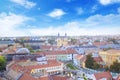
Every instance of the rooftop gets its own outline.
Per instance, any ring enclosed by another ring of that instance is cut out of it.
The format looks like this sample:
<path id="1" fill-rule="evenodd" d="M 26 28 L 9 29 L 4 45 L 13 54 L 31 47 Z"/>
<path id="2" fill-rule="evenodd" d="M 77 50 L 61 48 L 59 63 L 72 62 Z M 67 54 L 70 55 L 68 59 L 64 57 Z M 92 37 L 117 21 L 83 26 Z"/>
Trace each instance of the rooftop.
<path id="1" fill-rule="evenodd" d="M 48 59 L 47 64 L 39 65 L 40 64 L 37 65 L 25 66 L 26 68 L 31 70 L 31 69 L 44 68 L 56 66 L 60 66 L 62 63 L 63 62 L 59 62 L 55 60 L 49 60 Z"/>
<path id="2" fill-rule="evenodd" d="M 36 78 L 27 73 L 22 74 L 24 75 L 18 80 L 70 80 L 70 78 L 68 77 L 57 76 L 53 75 L 55 76 L 45 76 L 37 78 L 36 76 Z"/>
<path id="3" fill-rule="evenodd" d="M 102 62 L 103 61 L 101 57 L 100 56 L 98 57 L 93 57 L 93 59 L 97 62 Z"/>
<path id="4" fill-rule="evenodd" d="M 83 58 L 83 55 L 78 55 L 74 58 L 79 59 Z"/>
<path id="5" fill-rule="evenodd" d="M 112 78 L 112 74 L 111 76 L 110 72 L 101 72 L 99 73 L 95 73 L 94 75 L 96 79 L 97 80 L 103 79 L 103 78 L 107 80 L 111 80 Z"/>
<path id="6" fill-rule="evenodd" d="M 38 52 L 34 53 L 37 54 L 42 54 L 47 55 L 50 54 L 48 55 L 59 54 L 74 54 L 78 53 L 74 50 L 70 49 L 66 50 L 60 50 L 50 51 Z"/>
<path id="7" fill-rule="evenodd" d="M 114 49 L 109 49 L 111 50 L 107 50 L 106 52 L 111 53 L 120 53 L 120 50 Z"/>
<path id="8" fill-rule="evenodd" d="M 64 63 L 54 60 L 49 60 L 48 59 L 47 64 L 38 64 L 37 62 L 27 61 L 15 61 L 17 62 L 13 61 L 15 62 L 10 65 L 9 64 L 9 68 L 14 70 L 18 72 L 27 72 L 25 71 L 30 72 L 30 70 L 34 69 L 43 68 L 51 67 L 55 66 L 59 66 Z"/>

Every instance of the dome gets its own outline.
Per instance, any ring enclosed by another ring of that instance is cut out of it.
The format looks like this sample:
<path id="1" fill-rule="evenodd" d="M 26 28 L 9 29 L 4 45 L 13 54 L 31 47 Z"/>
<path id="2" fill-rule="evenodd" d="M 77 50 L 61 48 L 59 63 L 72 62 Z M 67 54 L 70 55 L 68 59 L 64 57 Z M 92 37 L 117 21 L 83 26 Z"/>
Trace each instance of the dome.
<path id="1" fill-rule="evenodd" d="M 26 48 L 21 48 L 17 50 L 16 53 L 30 53 L 30 51 Z"/>

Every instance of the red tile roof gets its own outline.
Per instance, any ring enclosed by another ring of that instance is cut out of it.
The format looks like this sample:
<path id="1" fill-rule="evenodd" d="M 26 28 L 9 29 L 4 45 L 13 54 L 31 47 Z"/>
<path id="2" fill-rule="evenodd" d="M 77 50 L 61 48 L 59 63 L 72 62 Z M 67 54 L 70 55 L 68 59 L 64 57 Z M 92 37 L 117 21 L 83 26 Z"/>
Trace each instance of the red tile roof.
<path id="1" fill-rule="evenodd" d="M 47 64 L 41 65 L 37 64 L 39 65 L 35 65 L 23 66 L 19 64 L 16 63 L 22 62 L 26 62 L 24 61 L 18 61 L 10 66 L 9 69 L 11 69 L 17 72 L 28 72 L 29 73 L 32 69 L 45 68 L 49 67 L 58 66 L 62 65 L 63 63 L 56 60 L 49 60 L 48 59 Z"/>
<path id="2" fill-rule="evenodd" d="M 0 47 L 1 52 L 2 51 L 6 49 L 8 47 Z"/>
<path id="3" fill-rule="evenodd" d="M 48 76 L 45 76 L 36 78 L 27 73 L 24 73 L 22 77 L 21 76 L 19 80 L 49 80 Z"/>
<path id="4" fill-rule="evenodd" d="M 51 76 L 52 80 L 70 80 L 70 78 L 68 77 L 56 76 Z"/>
<path id="5" fill-rule="evenodd" d="M 26 73 L 24 74 L 23 75 L 19 80 L 35 80 L 35 78 L 30 75 Z"/>
<path id="6" fill-rule="evenodd" d="M 39 80 L 50 80 L 48 76 L 44 76 L 46 77 L 40 77 Z"/>
<path id="7" fill-rule="evenodd" d="M 112 74 L 111 76 L 110 72 L 103 72 L 99 73 L 95 73 L 94 75 L 96 79 L 97 80 L 101 80 L 99 79 L 106 78 L 107 80 L 111 80 L 112 78 Z"/>
<path id="8" fill-rule="evenodd" d="M 94 42 L 93 45 L 97 46 L 108 45 L 106 44 L 111 44 L 111 42 Z"/>
<path id="9" fill-rule="evenodd" d="M 46 55 L 50 54 L 48 55 L 59 54 L 74 54 L 78 53 L 74 50 L 68 49 L 70 50 L 63 50 L 51 51 L 39 52 L 34 53 L 37 54 L 42 54 Z"/>
<path id="10" fill-rule="evenodd" d="M 45 76 L 37 78 L 34 77 L 27 73 L 24 73 L 22 77 L 21 76 L 19 80 L 70 80 L 70 78 L 68 77 L 56 76 Z"/>
<path id="11" fill-rule="evenodd" d="M 44 50 L 50 50 L 52 48 L 53 49 L 58 47 L 56 46 L 54 46 L 42 45 L 40 48 Z"/>
<path id="12" fill-rule="evenodd" d="M 31 70 L 31 69 L 44 68 L 55 66 L 60 66 L 62 63 L 55 60 L 49 60 L 48 59 L 47 64 L 41 65 L 37 65 L 29 66 L 25 66 L 25 68 Z"/>
<path id="13" fill-rule="evenodd" d="M 83 58 L 83 55 L 77 55 L 75 58 L 79 60 Z"/>
<path id="14" fill-rule="evenodd" d="M 98 57 L 93 57 L 93 59 L 97 62 L 103 62 L 102 58 L 100 56 Z"/>
<path id="15" fill-rule="evenodd" d="M 120 50 L 112 49 L 108 50 L 105 52 L 112 53 L 114 54 L 115 53 L 120 53 Z"/>
<path id="16" fill-rule="evenodd" d="M 9 68 L 17 72 L 29 72 L 29 69 L 28 69 L 17 64 L 15 64 L 13 65 Z"/>
<path id="17" fill-rule="evenodd" d="M 77 55 L 75 58 L 78 60 L 85 62 L 86 60 L 86 56 L 82 55 Z"/>

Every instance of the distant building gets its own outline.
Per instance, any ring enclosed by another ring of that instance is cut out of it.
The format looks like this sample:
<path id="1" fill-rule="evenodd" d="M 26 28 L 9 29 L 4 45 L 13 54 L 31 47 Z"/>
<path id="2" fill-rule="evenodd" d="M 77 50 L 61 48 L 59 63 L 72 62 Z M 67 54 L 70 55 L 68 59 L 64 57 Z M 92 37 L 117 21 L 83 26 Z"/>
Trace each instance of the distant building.
<path id="1" fill-rule="evenodd" d="M 24 43 L 25 46 L 29 45 L 32 46 L 36 46 L 45 45 L 45 40 L 38 40 L 34 39 L 36 40 L 32 39 L 34 40 L 25 40 Z"/>
<path id="2" fill-rule="evenodd" d="M 65 32 L 65 36 L 62 36 L 58 35 L 57 42 L 57 46 L 60 46 L 58 47 L 63 46 L 68 46 L 68 42 L 67 35 Z"/>
<path id="3" fill-rule="evenodd" d="M 16 43 L 13 41 L 0 41 L 0 47 L 8 47 L 8 45 L 14 45 Z"/>
<path id="4" fill-rule="evenodd" d="M 17 55 L 26 55 L 30 54 L 30 51 L 26 48 L 19 48 L 17 49 L 8 49 L 7 52 L 4 53 L 6 56 L 7 61 L 12 61 L 13 57 Z"/>
<path id="5" fill-rule="evenodd" d="M 115 49 L 119 49 L 120 51 L 120 44 L 105 44 L 107 45 L 103 45 L 98 48 L 103 49 L 109 49 L 107 48 Z"/>
<path id="6" fill-rule="evenodd" d="M 89 50 L 93 50 L 97 51 L 99 49 L 95 46 L 90 45 L 88 46 L 75 46 L 70 48 L 77 50 L 76 51 L 80 54 L 85 54 L 86 49 L 87 50 L 91 51 Z"/>
<path id="7" fill-rule="evenodd" d="M 58 49 L 57 48 L 57 46 L 44 45 L 41 45 L 40 48 L 40 50 L 45 51 L 50 51 Z"/>
<path id="8" fill-rule="evenodd" d="M 44 54 L 46 56 L 47 60 L 52 60 L 65 61 L 69 61 L 73 60 L 73 56 L 77 54 L 78 53 L 74 50 L 58 50 L 54 51 L 51 51 L 39 52 L 34 53 L 37 54 Z"/>

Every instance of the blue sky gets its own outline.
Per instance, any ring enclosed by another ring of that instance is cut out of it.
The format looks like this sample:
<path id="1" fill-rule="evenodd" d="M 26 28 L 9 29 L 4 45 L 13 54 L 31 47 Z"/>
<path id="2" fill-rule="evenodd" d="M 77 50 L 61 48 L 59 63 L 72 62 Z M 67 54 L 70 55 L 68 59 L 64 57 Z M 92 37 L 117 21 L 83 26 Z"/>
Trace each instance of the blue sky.
<path id="1" fill-rule="evenodd" d="M 61 36 L 62 35 L 63 35 L 66 33 L 70 36 L 78 35 L 76 36 L 85 35 L 109 35 L 120 34 L 120 0 L 0 0 L 0 36 L 36 36 L 53 35 L 57 35 L 59 32 Z"/>

